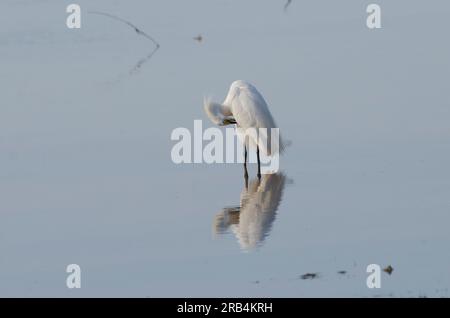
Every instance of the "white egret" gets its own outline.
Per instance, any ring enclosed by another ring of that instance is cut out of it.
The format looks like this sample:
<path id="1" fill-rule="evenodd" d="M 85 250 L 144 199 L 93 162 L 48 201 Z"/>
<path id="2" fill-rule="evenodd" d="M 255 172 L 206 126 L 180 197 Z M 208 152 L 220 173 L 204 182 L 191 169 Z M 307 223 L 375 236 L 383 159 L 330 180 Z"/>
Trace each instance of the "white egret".
<path id="1" fill-rule="evenodd" d="M 244 144 L 244 159 L 245 177 L 248 181 L 248 175 L 246 163 L 247 161 L 247 147 L 250 146 L 256 147 L 258 166 L 258 178 L 261 178 L 260 165 L 260 149 L 268 156 L 272 155 L 275 151 L 280 152 L 284 149 L 281 139 L 272 141 L 271 134 L 271 129 L 277 127 L 273 118 L 263 97 L 253 85 L 243 80 L 237 80 L 232 83 L 227 96 L 222 104 L 205 99 L 204 104 L 205 112 L 212 122 L 220 126 L 233 124 L 245 131 L 249 128 L 267 128 L 267 144 L 253 134 L 244 135 L 237 133 Z M 275 145 L 276 149 L 272 149 L 271 145 Z"/>

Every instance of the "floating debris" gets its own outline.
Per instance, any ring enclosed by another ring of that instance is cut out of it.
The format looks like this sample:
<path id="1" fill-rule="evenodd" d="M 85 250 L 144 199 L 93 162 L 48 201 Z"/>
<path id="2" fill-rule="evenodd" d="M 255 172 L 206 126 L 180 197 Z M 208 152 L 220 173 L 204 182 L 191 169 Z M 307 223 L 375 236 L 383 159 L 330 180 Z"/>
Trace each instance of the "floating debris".
<path id="1" fill-rule="evenodd" d="M 199 36 L 193 37 L 194 40 L 200 43 L 203 41 L 203 38 L 201 34 L 197 35 Z"/>
<path id="2" fill-rule="evenodd" d="M 383 271 L 390 275 L 391 275 L 394 269 L 390 264 L 388 267 L 387 265 L 387 267 L 383 269 Z"/>
<path id="3" fill-rule="evenodd" d="M 315 279 L 319 277 L 319 273 L 307 273 L 300 276 L 300 278 L 304 280 L 311 279 Z"/>
<path id="4" fill-rule="evenodd" d="M 345 270 L 339 270 L 341 271 L 336 272 L 341 275 L 344 275 L 348 272 Z"/>

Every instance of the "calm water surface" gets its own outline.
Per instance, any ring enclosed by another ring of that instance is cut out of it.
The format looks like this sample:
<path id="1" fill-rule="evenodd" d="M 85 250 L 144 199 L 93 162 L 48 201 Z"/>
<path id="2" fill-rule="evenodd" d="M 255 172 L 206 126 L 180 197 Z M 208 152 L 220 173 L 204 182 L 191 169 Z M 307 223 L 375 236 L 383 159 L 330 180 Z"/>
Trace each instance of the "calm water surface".
<path id="1" fill-rule="evenodd" d="M 285 14 L 282 1 L 188 1 L 78 1 L 82 8 L 82 29 L 67 30 L 65 5 L 59 1 L 4 0 L 0 4 L 0 88 L 0 296 L 179 296 L 351 296 L 437 297 L 449 295 L 450 279 L 450 168 L 449 27 L 450 3 L 436 0 L 432 6 L 423 1 L 377 1 L 382 7 L 383 29 L 372 31 L 365 27 L 365 5 L 358 1 L 293 1 Z M 247 79 L 262 91 L 284 136 L 293 142 L 281 159 L 281 172 L 257 181 L 255 165 L 250 166 L 251 179 L 246 190 L 241 164 L 213 165 L 175 165 L 170 159 L 172 129 L 179 127 L 193 128 L 194 119 L 203 119 L 205 128 L 212 126 L 201 109 L 204 95 L 222 101 L 232 80 Z M 153 44 L 122 23 L 97 15 L 87 14 L 87 10 L 108 12 L 126 18 L 157 39 L 162 47 L 149 59 Z M 366 266 L 372 263 L 395 268 L 391 275 L 382 273 L 382 289 L 373 290 L 366 288 Z M 65 267 L 74 262 L 82 267 L 82 289 L 67 290 Z M 306 273 L 319 273 L 315 279 L 301 279 Z M 201 33 L 203 42 L 192 39 Z"/>

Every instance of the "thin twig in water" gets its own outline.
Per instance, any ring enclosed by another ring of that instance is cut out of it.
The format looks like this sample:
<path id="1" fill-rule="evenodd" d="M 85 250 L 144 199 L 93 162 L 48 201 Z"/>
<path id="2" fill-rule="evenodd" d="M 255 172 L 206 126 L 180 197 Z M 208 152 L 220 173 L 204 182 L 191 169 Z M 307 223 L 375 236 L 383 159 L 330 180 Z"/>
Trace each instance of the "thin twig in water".
<path id="1" fill-rule="evenodd" d="M 129 26 L 134 29 L 135 32 L 139 35 L 143 36 L 152 42 L 155 46 L 154 50 L 151 52 L 146 56 L 138 61 L 136 64 L 129 72 L 130 75 L 136 73 L 142 66 L 145 63 L 151 58 L 160 47 L 159 43 L 151 36 L 146 33 L 132 23 L 126 20 L 114 15 L 108 13 L 97 11 L 88 11 L 89 14 L 100 15 L 111 18 L 115 20 L 119 21 Z"/>
<path id="2" fill-rule="evenodd" d="M 131 75 L 139 71 L 139 70 L 142 66 L 144 64 L 149 60 L 150 60 L 155 53 L 158 49 L 158 47 L 154 47 L 156 48 L 149 54 L 143 58 L 139 60 L 136 64 L 129 72 L 130 76 Z"/>
<path id="3" fill-rule="evenodd" d="M 286 4 L 284 6 L 284 11 L 287 11 L 288 6 L 291 4 L 292 0 L 287 0 Z"/>
<path id="4" fill-rule="evenodd" d="M 159 48 L 160 45 L 158 43 L 155 39 L 146 33 L 130 22 L 119 17 L 108 13 L 97 11 L 90 11 L 87 13 L 93 14 L 106 16 L 119 21 L 128 25 L 134 29 L 136 33 L 145 37 L 152 41 L 155 45 L 155 46 Z"/>

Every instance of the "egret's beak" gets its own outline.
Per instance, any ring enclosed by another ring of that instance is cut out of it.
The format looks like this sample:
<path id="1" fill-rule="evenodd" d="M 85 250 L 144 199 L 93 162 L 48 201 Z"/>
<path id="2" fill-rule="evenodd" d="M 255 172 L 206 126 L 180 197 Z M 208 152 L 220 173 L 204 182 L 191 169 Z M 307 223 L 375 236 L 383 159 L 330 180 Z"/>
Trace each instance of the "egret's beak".
<path id="1" fill-rule="evenodd" d="M 223 121 L 223 125 L 225 125 L 236 124 L 236 120 L 234 118 L 230 117 L 226 118 Z"/>

